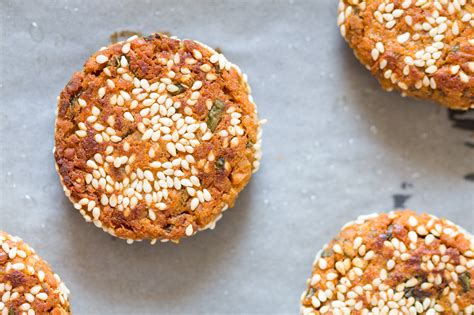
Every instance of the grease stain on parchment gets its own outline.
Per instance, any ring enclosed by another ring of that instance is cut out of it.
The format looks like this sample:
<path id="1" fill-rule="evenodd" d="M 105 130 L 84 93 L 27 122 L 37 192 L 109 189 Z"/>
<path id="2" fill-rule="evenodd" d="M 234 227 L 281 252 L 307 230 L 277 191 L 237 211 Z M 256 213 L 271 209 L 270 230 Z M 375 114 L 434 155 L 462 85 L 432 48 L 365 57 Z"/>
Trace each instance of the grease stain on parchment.
<path id="1" fill-rule="evenodd" d="M 404 193 L 397 193 L 399 194 L 394 194 L 392 195 L 394 207 L 394 209 L 402 209 L 406 208 L 406 203 L 412 196 L 412 194 Z M 402 182 L 400 186 L 401 190 L 407 190 L 413 188 L 413 184 L 409 182 Z"/>

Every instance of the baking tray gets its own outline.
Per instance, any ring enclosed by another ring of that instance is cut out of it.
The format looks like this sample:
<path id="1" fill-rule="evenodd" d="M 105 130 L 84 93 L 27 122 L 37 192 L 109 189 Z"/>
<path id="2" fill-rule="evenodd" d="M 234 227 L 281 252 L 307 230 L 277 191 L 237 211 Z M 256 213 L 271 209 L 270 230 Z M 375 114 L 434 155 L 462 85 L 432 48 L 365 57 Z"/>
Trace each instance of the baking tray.
<path id="1" fill-rule="evenodd" d="M 472 113 L 449 112 L 436 104 L 415 100 L 381 90 L 378 84 L 356 59 L 341 37 L 336 24 L 337 5 L 335 0 L 291 1 L 147 1 L 143 0 L 125 1 L 110 0 L 92 1 L 19 1 L 1 0 L 0 83 L 0 124 L 1 136 L 0 229 L 22 237 L 43 257 L 52 264 L 71 290 L 72 309 L 75 314 L 293 314 L 298 312 L 300 294 L 304 289 L 314 255 L 346 222 L 361 214 L 408 207 L 446 217 L 473 232 L 474 145 Z M 220 49 L 247 73 L 261 117 L 269 119 L 264 128 L 262 167 L 241 195 L 234 208 L 226 212 L 214 231 L 205 231 L 176 245 L 169 243 L 152 246 L 147 243 L 127 244 L 86 223 L 65 197 L 55 171 L 52 153 L 56 97 L 73 73 L 80 69 L 88 56 L 102 46 L 109 44 L 112 33 L 126 30 L 147 33 L 164 30 L 181 38 L 193 38 Z"/>

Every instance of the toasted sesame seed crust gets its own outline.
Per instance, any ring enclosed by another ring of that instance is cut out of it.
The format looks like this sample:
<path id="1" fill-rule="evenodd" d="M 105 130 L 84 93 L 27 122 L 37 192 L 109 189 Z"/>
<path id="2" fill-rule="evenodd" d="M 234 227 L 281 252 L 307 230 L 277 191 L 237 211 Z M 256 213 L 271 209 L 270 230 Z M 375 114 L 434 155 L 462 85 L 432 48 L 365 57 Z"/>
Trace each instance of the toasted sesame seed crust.
<path id="1" fill-rule="evenodd" d="M 338 25 L 343 36 L 353 49 L 357 58 L 379 81 L 384 89 L 389 90 L 395 89 L 406 95 L 436 101 L 445 106 L 455 109 L 468 109 L 474 107 L 474 5 L 472 1 L 465 0 L 340 0 L 338 10 Z"/>
<path id="2" fill-rule="evenodd" d="M 426 214 L 418 215 L 410 210 L 360 217 L 344 226 L 340 233 L 316 255 L 311 278 L 307 281 L 308 287 L 301 297 L 301 314 L 391 314 L 474 314 L 474 240 L 471 235 L 451 222 Z"/>
<path id="3" fill-rule="evenodd" d="M 29 315 L 50 314 L 57 315 L 70 314 L 70 307 L 68 298 L 69 291 L 57 274 L 53 273 L 50 267 L 45 261 L 35 254 L 34 250 L 20 239 L 12 236 L 4 232 L 0 231 L 0 315 L 7 315 L 16 314 Z"/>
<path id="4" fill-rule="evenodd" d="M 260 124 L 245 75 L 222 55 L 196 41 L 170 38 L 162 34 L 154 34 L 145 38 L 134 37 L 102 49 L 89 58 L 81 72 L 76 72 L 59 96 L 55 140 L 55 154 L 56 164 L 66 194 L 85 218 L 104 230 L 131 243 L 135 240 L 177 241 L 184 236 L 190 236 L 205 228 L 212 228 L 224 209 L 232 206 L 239 193 L 259 166 L 261 139 Z"/>

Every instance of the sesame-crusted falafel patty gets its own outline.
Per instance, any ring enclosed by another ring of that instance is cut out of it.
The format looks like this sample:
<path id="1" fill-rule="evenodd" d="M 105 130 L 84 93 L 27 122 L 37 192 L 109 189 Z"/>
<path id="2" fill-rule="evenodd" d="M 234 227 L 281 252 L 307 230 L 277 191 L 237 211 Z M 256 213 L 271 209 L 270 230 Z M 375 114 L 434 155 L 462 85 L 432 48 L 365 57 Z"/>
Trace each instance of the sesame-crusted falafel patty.
<path id="1" fill-rule="evenodd" d="M 238 194 L 249 181 L 252 173 L 258 169 L 260 157 L 260 124 L 245 75 L 221 54 L 196 41 L 171 38 L 161 34 L 155 34 L 144 38 L 134 37 L 100 50 L 87 61 L 82 71 L 75 73 L 59 96 L 55 141 L 55 156 L 57 168 L 66 194 L 85 218 L 111 234 L 129 241 L 148 239 L 152 241 L 177 241 L 184 236 L 191 236 L 199 230 L 213 227 L 223 211 L 234 204 Z"/>
<path id="2" fill-rule="evenodd" d="M 354 51 L 356 56 L 379 81 L 386 90 L 396 89 L 406 95 L 436 101 L 445 106 L 455 109 L 468 109 L 474 106 L 474 2 L 467 0 L 339 0 L 338 23 L 341 33 Z"/>
<path id="3" fill-rule="evenodd" d="M 53 272 L 48 264 L 36 254 L 34 250 L 17 237 L 14 237 L 4 232 L 0 231 L 0 315 L 7 315 L 16 314 L 35 315 L 46 314 L 61 315 L 70 314 L 70 307 L 68 298 L 69 291 L 58 275 Z"/>
<path id="4" fill-rule="evenodd" d="M 361 216 L 356 221 L 346 224 L 338 235 L 316 255 L 311 278 L 307 281 L 308 287 L 301 297 L 301 314 L 307 315 L 314 314 L 429 314 L 474 314 L 474 240 L 471 235 L 449 221 L 426 214 L 417 215 L 414 211 L 392 211 L 387 214 Z"/>

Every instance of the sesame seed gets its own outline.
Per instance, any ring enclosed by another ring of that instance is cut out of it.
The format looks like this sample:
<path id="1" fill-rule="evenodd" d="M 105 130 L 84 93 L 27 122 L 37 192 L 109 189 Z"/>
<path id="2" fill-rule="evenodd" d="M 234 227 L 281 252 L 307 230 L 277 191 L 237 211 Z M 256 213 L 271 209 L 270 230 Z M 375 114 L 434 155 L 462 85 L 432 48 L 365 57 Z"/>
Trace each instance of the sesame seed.
<path id="1" fill-rule="evenodd" d="M 100 216 L 100 208 L 96 207 L 94 207 L 92 211 L 93 218 L 96 220 L 98 220 Z"/>
<path id="2" fill-rule="evenodd" d="M 174 144 L 175 143 L 169 142 L 166 144 L 166 148 L 169 154 L 173 156 L 176 156 L 177 152 L 176 153 L 176 148 Z"/>
<path id="3" fill-rule="evenodd" d="M 413 287 L 419 283 L 419 282 L 416 278 L 412 278 L 408 280 L 405 284 L 406 287 Z"/>
<path id="4" fill-rule="evenodd" d="M 122 49 L 122 53 L 124 54 L 127 54 L 130 50 L 131 44 L 129 43 L 127 43 L 123 45 L 121 51 Z"/>
<path id="5" fill-rule="evenodd" d="M 397 9 L 393 11 L 392 14 L 394 18 L 398 18 L 402 16 L 404 12 L 404 10 L 398 9 Z"/>
<path id="6" fill-rule="evenodd" d="M 395 266 L 395 264 L 394 260 L 391 259 L 387 261 L 387 268 L 388 270 L 392 270 Z"/>
<path id="7" fill-rule="evenodd" d="M 339 244 L 335 244 L 333 247 L 334 252 L 341 254 L 343 253 L 341 246 Z"/>
<path id="8" fill-rule="evenodd" d="M 153 221 L 157 220 L 156 219 L 156 214 L 152 211 L 154 210 L 149 209 L 148 212 L 148 217 Z"/>
<path id="9" fill-rule="evenodd" d="M 25 269 L 25 265 L 22 263 L 16 263 L 11 265 L 12 269 L 17 270 L 23 270 Z"/>
<path id="10" fill-rule="evenodd" d="M 35 299 L 35 298 L 32 294 L 28 293 L 25 293 L 24 295 L 27 302 L 32 303 Z M 0 311 L 2 308 L 0 304 L 0 306 Z"/>
<path id="11" fill-rule="evenodd" d="M 191 201 L 190 207 L 193 211 L 198 207 L 199 203 L 199 199 L 197 198 L 193 198 Z"/>
<path id="12" fill-rule="evenodd" d="M 104 87 L 100 87 L 102 88 L 99 88 L 98 93 L 99 98 L 103 98 L 105 96 L 105 92 L 106 92 Z"/>
<path id="13" fill-rule="evenodd" d="M 200 60 L 202 59 L 202 55 L 201 52 L 195 49 L 193 51 L 193 55 L 195 59 Z"/>
<path id="14" fill-rule="evenodd" d="M 20 305 L 19 309 L 23 311 L 25 311 L 29 310 L 31 306 L 30 305 L 29 303 L 24 303 Z"/>
<path id="15" fill-rule="evenodd" d="M 39 293 L 36 295 L 36 299 L 37 298 L 44 301 L 48 299 L 48 295 L 46 293 L 42 292 L 43 293 Z"/>
<path id="16" fill-rule="evenodd" d="M 410 216 L 408 220 L 410 221 L 408 221 L 410 225 L 410 226 L 414 227 L 418 225 L 418 221 L 414 216 Z"/>
<path id="17" fill-rule="evenodd" d="M 364 257 L 364 260 L 370 260 L 374 258 L 375 257 L 375 253 L 373 251 L 369 251 Z"/>
<path id="18" fill-rule="evenodd" d="M 190 226 L 189 224 L 185 230 L 185 234 L 188 236 L 191 236 L 193 233 L 193 227 L 190 223 Z"/>
<path id="19" fill-rule="evenodd" d="M 134 120 L 134 119 L 133 115 L 129 112 L 125 112 L 124 114 L 124 118 L 128 120 L 129 121 L 133 122 Z"/>
<path id="20" fill-rule="evenodd" d="M 327 267 L 327 263 L 325 259 L 324 258 L 320 258 L 318 262 L 318 265 L 321 270 L 325 270 Z"/>
<path id="21" fill-rule="evenodd" d="M 204 197 L 205 201 L 211 201 L 212 199 L 212 197 L 210 193 L 207 189 L 204 189 L 203 192 Z"/>
<path id="22" fill-rule="evenodd" d="M 331 281 L 337 278 L 338 277 L 336 273 L 329 273 L 326 275 L 326 279 L 329 281 Z"/>
<path id="23" fill-rule="evenodd" d="M 426 245 L 430 245 L 435 239 L 434 235 L 430 234 L 428 234 L 425 238 L 425 243 Z"/>
<path id="24" fill-rule="evenodd" d="M 401 3 L 403 4 L 401 5 L 403 9 L 406 9 L 410 7 L 412 2 L 412 0 L 405 0 Z"/>
<path id="25" fill-rule="evenodd" d="M 171 93 L 175 93 L 175 92 L 179 91 L 179 88 L 175 85 L 171 84 L 167 86 L 167 90 Z"/>
<path id="26" fill-rule="evenodd" d="M 377 42 L 376 44 L 376 48 L 380 53 L 384 53 L 385 49 L 384 50 L 384 46 L 382 42 Z"/>
<path id="27" fill-rule="evenodd" d="M 335 267 L 338 272 L 343 275 L 345 275 L 346 271 L 346 269 L 343 262 L 339 261 L 337 263 L 336 261 Z"/>
<path id="28" fill-rule="evenodd" d="M 195 81 L 192 86 L 192 90 L 199 90 L 202 86 L 202 81 Z"/>
<path id="29" fill-rule="evenodd" d="M 363 240 L 362 237 L 359 236 L 354 239 L 354 243 L 353 245 L 354 249 L 358 249 L 362 244 Z"/>
<path id="30" fill-rule="evenodd" d="M 460 74 L 459 75 L 462 82 L 467 83 L 469 82 L 469 76 L 467 75 L 462 71 L 458 73 Z"/>
<path id="31" fill-rule="evenodd" d="M 375 47 L 371 52 L 372 59 L 375 61 L 379 58 L 379 55 L 380 53 Z"/>
<path id="32" fill-rule="evenodd" d="M 469 22 L 471 20 L 472 16 L 470 13 L 465 13 L 461 19 L 462 22 Z"/>
<path id="33" fill-rule="evenodd" d="M 217 79 L 217 76 L 216 75 L 212 73 L 208 73 L 207 75 L 206 73 L 206 79 L 209 81 L 213 81 Z"/>
<path id="34" fill-rule="evenodd" d="M 459 265 L 455 267 L 455 271 L 459 274 L 466 272 L 466 267 L 462 266 L 463 265 Z"/>
<path id="35" fill-rule="evenodd" d="M 393 28 L 396 24 L 396 21 L 394 20 L 387 22 L 385 25 L 386 28 L 389 29 Z"/>
<path id="36" fill-rule="evenodd" d="M 93 106 L 92 109 L 92 114 L 95 116 L 99 116 L 100 114 L 100 110 L 95 106 Z"/>
<path id="37" fill-rule="evenodd" d="M 214 64 L 215 63 L 219 61 L 219 54 L 215 54 L 211 56 L 209 61 Z"/>
<path id="38" fill-rule="evenodd" d="M 75 131 L 75 134 L 80 137 L 85 137 L 87 136 L 87 132 L 83 130 L 79 130 Z"/>
<path id="39" fill-rule="evenodd" d="M 43 282 L 45 278 L 45 276 L 44 272 L 40 270 L 38 273 L 38 279 L 41 281 L 39 282 Z M 33 291 L 32 293 L 34 294 Z"/>
<path id="40" fill-rule="evenodd" d="M 398 82 L 398 84 L 397 84 L 401 89 L 405 90 L 409 89 L 408 88 L 407 84 L 406 84 L 402 82 Z"/>
<path id="41" fill-rule="evenodd" d="M 108 57 L 105 56 L 100 54 L 101 55 L 97 55 L 96 58 L 96 62 L 100 64 L 102 64 L 108 61 Z"/>
<path id="42" fill-rule="evenodd" d="M 410 36 L 410 33 L 408 32 L 405 33 L 398 36 L 397 37 L 397 41 L 400 43 L 404 43 L 409 40 Z"/>

